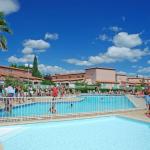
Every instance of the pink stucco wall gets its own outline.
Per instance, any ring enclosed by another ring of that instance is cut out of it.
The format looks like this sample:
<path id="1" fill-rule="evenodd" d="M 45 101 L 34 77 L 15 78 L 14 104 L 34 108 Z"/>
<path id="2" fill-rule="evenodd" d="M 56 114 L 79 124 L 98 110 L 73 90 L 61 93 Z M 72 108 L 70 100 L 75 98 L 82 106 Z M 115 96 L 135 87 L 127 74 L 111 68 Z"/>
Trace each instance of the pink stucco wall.
<path id="1" fill-rule="evenodd" d="M 130 83 L 138 84 L 141 83 L 142 78 L 138 78 L 134 77 L 136 78 L 132 77 L 134 78 L 130 77 L 128 79 L 129 84 Z"/>
<path id="2" fill-rule="evenodd" d="M 106 82 L 115 82 L 116 80 L 116 71 L 115 70 L 103 69 L 96 69 L 96 81 L 104 82 L 108 81 Z"/>
<path id="3" fill-rule="evenodd" d="M 150 78 L 145 78 L 145 83 L 150 83 Z"/>
<path id="4" fill-rule="evenodd" d="M 85 76 L 87 80 L 90 79 L 92 83 L 101 82 L 114 82 L 112 83 L 116 82 L 116 71 L 112 69 L 100 68 L 90 68 L 92 69 L 88 69 L 86 70 L 86 74 Z"/>
<path id="5" fill-rule="evenodd" d="M 96 81 L 96 69 L 89 69 L 87 70 L 86 70 L 85 74 L 85 78 L 86 78 L 88 82 L 89 78 L 91 83 L 95 83 Z"/>
<path id="6" fill-rule="evenodd" d="M 125 75 L 117 74 L 116 76 L 117 78 L 117 82 L 120 84 L 128 82 L 127 81 L 127 76 Z"/>
<path id="7" fill-rule="evenodd" d="M 13 68 L 9 67 L 11 68 L 7 67 L 0 67 L 0 72 L 4 73 L 11 76 L 12 74 L 12 76 L 15 75 L 30 76 L 31 77 L 32 75 L 33 74 L 29 72 L 28 74 L 28 71 L 21 70 Z"/>

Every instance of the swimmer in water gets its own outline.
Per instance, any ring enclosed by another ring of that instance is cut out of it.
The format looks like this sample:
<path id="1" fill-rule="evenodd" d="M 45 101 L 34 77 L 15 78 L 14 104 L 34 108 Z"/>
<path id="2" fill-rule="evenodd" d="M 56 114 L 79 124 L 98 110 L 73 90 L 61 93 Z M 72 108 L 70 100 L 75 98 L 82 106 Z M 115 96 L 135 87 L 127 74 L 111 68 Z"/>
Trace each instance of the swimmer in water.
<path id="1" fill-rule="evenodd" d="M 71 102 L 71 107 L 73 107 L 73 104 Z"/>

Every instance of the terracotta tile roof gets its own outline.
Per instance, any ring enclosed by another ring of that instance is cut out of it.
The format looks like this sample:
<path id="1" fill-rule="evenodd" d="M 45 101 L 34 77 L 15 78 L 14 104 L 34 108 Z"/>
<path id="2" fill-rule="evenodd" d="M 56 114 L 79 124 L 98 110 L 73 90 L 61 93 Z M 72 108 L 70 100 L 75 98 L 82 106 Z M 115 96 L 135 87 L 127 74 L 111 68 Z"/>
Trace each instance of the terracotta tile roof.
<path id="1" fill-rule="evenodd" d="M 23 69 L 12 67 L 4 66 L 0 66 L 0 68 L 4 68 L 9 69 L 22 71 L 27 72 L 29 71 Z"/>
<path id="2" fill-rule="evenodd" d="M 18 78 L 28 79 L 35 80 L 42 80 L 42 78 L 40 78 L 34 77 L 30 75 L 25 75 L 21 74 L 17 73 L 19 74 L 12 73 L 0 72 L 0 76 L 4 76 L 4 77 L 6 76 L 10 76 Z"/>

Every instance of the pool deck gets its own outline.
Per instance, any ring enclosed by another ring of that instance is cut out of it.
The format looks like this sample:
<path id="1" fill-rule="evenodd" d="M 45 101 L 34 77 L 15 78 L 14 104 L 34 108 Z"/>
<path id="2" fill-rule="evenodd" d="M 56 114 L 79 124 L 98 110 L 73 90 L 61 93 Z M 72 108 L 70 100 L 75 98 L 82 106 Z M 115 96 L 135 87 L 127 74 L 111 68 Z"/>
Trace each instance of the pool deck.
<path id="1" fill-rule="evenodd" d="M 48 116 L 44 116 L 40 118 L 35 117 L 20 119 L 22 120 L 16 120 L 19 118 L 14 118 L 10 120 L 6 121 L 7 120 L 3 121 L 0 121 L 0 126 L 6 126 L 26 124 L 39 123 L 43 122 L 60 121 L 68 120 L 81 119 L 92 118 L 96 117 L 113 116 L 121 116 L 129 118 L 134 119 L 141 121 L 148 122 L 150 123 L 150 118 L 149 118 L 145 115 L 146 111 L 146 109 L 137 109 L 133 110 L 124 111 L 110 112 L 97 113 L 81 114 L 75 114 L 62 116 L 58 115 Z"/>
<path id="2" fill-rule="evenodd" d="M 141 120 L 139 121 L 149 122 L 150 124 L 150 117 L 147 117 L 145 113 L 146 113 L 146 110 L 136 110 L 138 111 L 126 112 L 118 114 L 124 117 L 127 117 L 132 119 Z"/>
<path id="3" fill-rule="evenodd" d="M 137 107 L 135 108 L 146 109 L 145 101 L 143 97 L 139 97 L 134 95 L 126 95 L 126 97 Z"/>

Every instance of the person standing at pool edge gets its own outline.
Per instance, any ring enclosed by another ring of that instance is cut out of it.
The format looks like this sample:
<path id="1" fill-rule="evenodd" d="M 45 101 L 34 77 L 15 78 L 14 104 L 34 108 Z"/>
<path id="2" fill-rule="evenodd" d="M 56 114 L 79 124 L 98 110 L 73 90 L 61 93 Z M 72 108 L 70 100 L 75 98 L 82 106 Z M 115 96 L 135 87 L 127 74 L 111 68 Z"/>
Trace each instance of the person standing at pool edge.
<path id="1" fill-rule="evenodd" d="M 52 89 L 52 94 L 53 98 L 52 101 L 57 100 L 55 99 L 58 95 L 58 89 L 55 85 Z M 51 113 L 56 113 L 56 111 L 55 102 L 52 102 L 52 105 L 49 110 Z"/>
<path id="2" fill-rule="evenodd" d="M 55 85 L 52 89 L 52 94 L 53 98 L 57 97 L 58 95 L 58 89 Z"/>
<path id="3" fill-rule="evenodd" d="M 144 97 L 146 102 L 146 105 L 148 109 L 146 113 L 146 116 L 147 114 L 150 118 L 150 93 L 147 94 L 147 92 Z"/>

